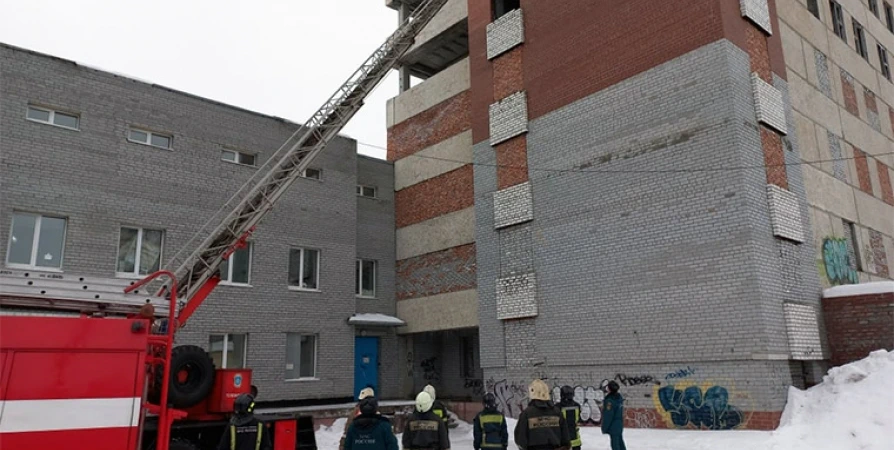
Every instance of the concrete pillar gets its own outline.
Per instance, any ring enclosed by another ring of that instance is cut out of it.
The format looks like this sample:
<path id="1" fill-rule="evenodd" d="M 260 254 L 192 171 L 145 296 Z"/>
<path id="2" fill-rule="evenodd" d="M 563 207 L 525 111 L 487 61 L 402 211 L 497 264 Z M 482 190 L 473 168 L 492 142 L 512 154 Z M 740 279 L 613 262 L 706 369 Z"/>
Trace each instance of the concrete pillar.
<path id="1" fill-rule="evenodd" d="M 400 65 L 399 70 L 400 79 L 399 92 L 402 93 L 410 89 L 410 72 L 408 68 Z M 409 16 L 411 12 L 409 7 L 406 3 L 401 3 L 399 14 L 399 26 L 403 24 Z"/>

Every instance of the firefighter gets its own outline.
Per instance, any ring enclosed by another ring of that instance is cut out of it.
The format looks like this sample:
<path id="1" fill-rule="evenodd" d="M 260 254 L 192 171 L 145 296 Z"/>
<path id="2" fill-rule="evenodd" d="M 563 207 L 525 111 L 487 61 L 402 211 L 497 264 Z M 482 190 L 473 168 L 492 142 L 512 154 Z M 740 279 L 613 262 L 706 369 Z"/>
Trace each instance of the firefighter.
<path id="1" fill-rule="evenodd" d="M 441 401 L 437 399 L 436 392 L 435 388 L 429 384 L 424 388 L 424 392 L 428 393 L 431 397 L 433 401 L 432 412 L 439 417 L 445 422 L 445 425 L 448 424 L 450 418 L 447 410 L 445 406 Z"/>
<path id="2" fill-rule="evenodd" d="M 354 408 L 351 414 L 348 418 L 344 427 L 342 436 L 340 440 L 339 450 L 345 450 L 345 445 L 347 437 L 347 433 L 355 418 L 361 415 L 362 412 L 360 406 L 362 401 L 367 398 L 376 396 L 372 387 L 366 387 L 359 392 L 358 399 L 358 404 Z"/>
<path id="3" fill-rule="evenodd" d="M 623 406 L 623 398 L 619 392 L 619 384 L 613 380 L 608 383 L 607 388 L 608 394 L 603 401 L 602 423 L 601 425 L 602 433 L 610 435 L 610 440 L 611 450 L 627 450 L 622 436 L 624 415 Z"/>
<path id="4" fill-rule="evenodd" d="M 442 419 L 432 412 L 433 399 L 429 393 L 423 391 L 417 395 L 415 412 L 409 417 L 403 433 L 402 442 L 404 450 L 448 450 L 450 446 L 448 433 L 446 425 Z"/>
<path id="5" fill-rule="evenodd" d="M 226 431 L 223 435 L 216 450 L 273 450 L 269 434 L 264 425 L 253 415 L 254 401 L 250 394 L 241 394 L 234 400 L 234 414 Z"/>
<path id="6" fill-rule="evenodd" d="M 516 443 L 521 450 L 554 450 L 570 448 L 570 437 L 567 425 L 560 410 L 550 401 L 549 387 L 541 380 L 534 380 L 529 387 L 529 405 L 518 418 L 518 422 L 514 431 Z"/>
<path id="7" fill-rule="evenodd" d="M 484 410 L 475 417 L 473 423 L 473 444 L 474 450 L 491 449 L 506 450 L 508 446 L 508 433 L 506 420 L 502 413 L 498 412 L 495 395 L 491 393 L 487 393 L 483 398 Z"/>
<path id="8" fill-rule="evenodd" d="M 344 445 L 345 450 L 398 450 L 398 445 L 389 420 L 377 412 L 378 403 L 376 398 L 370 395 L 363 398 L 359 403 L 360 415 L 355 418 L 348 430 Z"/>
<path id="9" fill-rule="evenodd" d="M 574 389 L 570 386 L 566 385 L 561 387 L 560 392 L 560 400 L 559 407 L 566 422 L 571 440 L 571 446 L 573 450 L 580 450 L 582 443 L 579 424 L 581 411 L 581 405 L 574 400 Z"/>

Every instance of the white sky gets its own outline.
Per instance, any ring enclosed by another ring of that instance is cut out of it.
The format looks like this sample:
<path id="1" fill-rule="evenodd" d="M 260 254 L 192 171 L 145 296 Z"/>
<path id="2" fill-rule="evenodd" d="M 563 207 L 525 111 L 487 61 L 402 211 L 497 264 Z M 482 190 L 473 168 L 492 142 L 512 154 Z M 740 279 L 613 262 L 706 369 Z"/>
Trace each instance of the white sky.
<path id="1" fill-rule="evenodd" d="M 142 79 L 172 88 L 296 122 L 302 124 L 397 27 L 397 13 L 385 6 L 385 0 L 159 0 L 151 1 L 117 0 L 0 0 L 0 41 Z M 379 87 L 342 133 L 364 143 L 384 147 L 386 142 L 385 101 L 397 94 L 397 75 L 393 73 Z M 384 150 L 359 145 L 360 153 L 384 158 Z"/>

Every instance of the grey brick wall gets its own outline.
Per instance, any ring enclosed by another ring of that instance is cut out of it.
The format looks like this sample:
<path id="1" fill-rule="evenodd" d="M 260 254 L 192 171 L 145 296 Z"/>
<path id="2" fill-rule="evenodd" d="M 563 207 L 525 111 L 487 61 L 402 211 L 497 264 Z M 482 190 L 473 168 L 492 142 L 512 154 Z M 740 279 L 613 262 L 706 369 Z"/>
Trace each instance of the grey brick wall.
<path id="1" fill-rule="evenodd" d="M 5 257 L 13 210 L 58 214 L 68 218 L 63 268 L 66 272 L 108 277 L 114 276 L 119 230 L 123 224 L 165 229 L 164 259 L 171 257 L 253 172 L 254 168 L 222 162 L 220 152 L 224 146 L 258 154 L 259 165 L 297 128 L 294 124 L 160 87 L 76 65 L 71 62 L 0 45 L 0 197 L 0 251 Z M 249 333 L 247 361 L 264 400 L 349 397 L 353 388 L 353 329 L 345 321 L 355 311 L 354 266 L 358 234 L 393 235 L 393 222 L 386 223 L 388 205 L 372 216 L 375 221 L 358 229 L 356 142 L 338 137 L 313 165 L 324 169 L 323 181 L 300 179 L 259 227 L 253 239 L 252 287 L 219 286 L 178 337 L 178 343 L 208 346 L 208 333 Z M 318 334 L 318 381 L 284 382 L 286 332 Z M 320 292 L 297 292 L 287 289 L 289 247 L 307 246 L 321 250 Z M 72 131 L 24 120 L 27 103 L 34 102 L 80 113 L 80 131 Z M 173 133 L 173 152 L 131 143 L 124 138 L 130 124 Z M 362 240 L 385 259 L 386 236 L 384 241 Z M 393 292 L 377 306 L 393 312 Z M 368 175 L 376 179 L 391 177 L 385 166 Z"/>
<path id="2" fill-rule="evenodd" d="M 781 410 L 791 378 L 783 307 L 784 301 L 817 305 L 820 289 L 809 247 L 773 237 L 748 55 L 730 42 L 718 41 L 530 122 L 528 130 L 529 168 L 578 169 L 578 174 L 531 170 L 534 220 L 530 222 L 539 308 L 528 367 L 507 367 L 511 352 L 524 343 L 514 342 L 519 330 L 500 327 L 495 294 L 480 288 L 481 358 L 486 380 L 537 374 L 553 379 L 579 370 L 590 374 L 596 382 L 617 373 L 644 374 L 657 378 L 677 367 L 699 366 L 698 384 L 721 380 L 748 400 L 747 411 Z M 492 196 L 496 188 L 493 149 L 485 143 L 474 147 L 476 198 L 478 286 L 492 286 L 500 275 L 501 247 L 494 226 Z M 797 199 L 806 242 L 812 242 L 800 167 L 788 166 L 790 189 Z M 785 128 L 793 129 L 785 83 L 775 80 L 785 104 Z M 650 389 L 634 396 L 633 406 L 656 407 Z M 798 161 L 796 137 L 786 137 L 786 162 Z M 733 166 L 755 169 L 730 171 L 716 169 Z"/>
<path id="3" fill-rule="evenodd" d="M 487 55 L 488 59 L 492 59 L 524 42 L 524 25 L 522 9 L 517 9 L 507 13 L 487 26 Z"/>

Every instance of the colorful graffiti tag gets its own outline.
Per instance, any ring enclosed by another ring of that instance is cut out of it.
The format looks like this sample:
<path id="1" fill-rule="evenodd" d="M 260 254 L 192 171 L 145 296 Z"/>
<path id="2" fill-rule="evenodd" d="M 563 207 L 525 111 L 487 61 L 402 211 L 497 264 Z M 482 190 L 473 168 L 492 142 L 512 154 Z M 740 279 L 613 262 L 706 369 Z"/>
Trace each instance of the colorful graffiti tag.
<path id="1" fill-rule="evenodd" d="M 852 255 L 848 248 L 848 243 L 846 239 L 830 237 L 823 240 L 822 255 L 823 273 L 831 285 L 855 284 L 859 281 L 855 261 L 851 261 Z"/>
<path id="2" fill-rule="evenodd" d="M 599 387 L 591 386 L 580 386 L 582 385 L 573 386 L 574 390 L 574 400 L 581 405 L 580 423 L 584 424 L 588 423 L 599 424 L 601 420 L 601 409 L 604 398 L 603 386 L 609 382 L 605 379 Z M 560 393 L 561 386 L 553 386 L 552 393 L 553 401 L 558 403 L 561 400 Z"/>
<path id="3" fill-rule="evenodd" d="M 729 430 L 738 428 L 746 424 L 746 417 L 741 409 L 730 404 L 730 394 L 726 387 L 709 383 L 702 386 L 697 385 L 655 387 L 656 393 L 654 399 L 657 408 L 670 427 L 716 430 Z"/>

